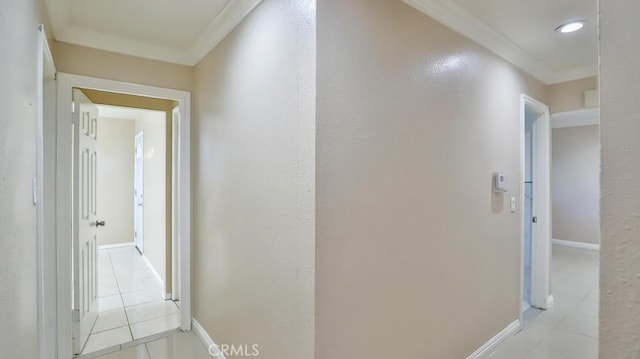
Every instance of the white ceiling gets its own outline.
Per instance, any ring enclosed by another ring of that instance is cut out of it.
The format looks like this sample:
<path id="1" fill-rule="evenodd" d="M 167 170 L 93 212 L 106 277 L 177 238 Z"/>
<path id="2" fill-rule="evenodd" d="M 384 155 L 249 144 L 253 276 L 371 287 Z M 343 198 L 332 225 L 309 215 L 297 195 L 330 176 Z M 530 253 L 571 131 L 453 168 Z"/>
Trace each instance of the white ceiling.
<path id="1" fill-rule="evenodd" d="M 130 55 L 188 65 L 195 65 L 233 29 L 261 0 L 45 0 L 53 28 L 53 37 L 59 41 Z"/>
<path id="2" fill-rule="evenodd" d="M 96 105 L 99 111 L 99 117 L 104 118 L 114 119 L 133 120 L 148 116 L 156 116 L 161 119 L 165 119 L 166 114 L 162 111 L 151 110 L 135 108 L 117 106 L 105 105 Z"/>
<path id="3" fill-rule="evenodd" d="M 412 6 L 490 49 L 546 83 L 555 83 L 597 75 L 597 5 L 595 0 L 403 0 Z M 235 27 L 261 0 L 45 0 L 51 19 L 54 38 L 59 41 L 120 53 L 188 65 L 195 65 Z M 554 31 L 556 27 L 570 20 L 588 20 L 585 29 L 577 33 L 561 34 Z"/>
<path id="4" fill-rule="evenodd" d="M 509 60 L 529 73 L 546 83 L 557 83 L 597 75 L 597 0 L 407 0 L 403 1 Z M 579 32 L 568 34 L 561 34 L 554 31 L 558 26 L 574 20 L 587 20 L 585 28 Z"/>

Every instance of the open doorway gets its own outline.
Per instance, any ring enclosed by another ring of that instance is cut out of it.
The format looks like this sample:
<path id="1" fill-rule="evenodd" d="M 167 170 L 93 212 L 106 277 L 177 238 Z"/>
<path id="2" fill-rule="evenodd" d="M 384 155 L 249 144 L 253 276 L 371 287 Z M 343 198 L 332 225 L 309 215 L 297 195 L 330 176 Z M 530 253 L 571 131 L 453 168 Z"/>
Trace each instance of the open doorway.
<path id="1" fill-rule="evenodd" d="M 58 73 L 57 133 L 51 134 L 56 139 L 56 254 L 56 292 L 45 296 L 48 306 L 53 302 L 57 308 L 57 329 L 45 333 L 45 341 L 57 342 L 58 358 L 70 358 L 77 354 L 99 355 L 118 350 L 132 342 L 140 343 L 170 334 L 177 329 L 191 330 L 190 295 L 190 236 L 189 121 L 190 95 L 186 92 Z M 138 203 L 135 197 L 136 152 L 142 155 L 141 162 L 144 172 L 141 189 L 143 196 L 142 226 L 147 228 L 137 250 L 134 213 Z M 136 149 L 135 136 L 144 133 L 144 146 Z M 164 107 L 156 110 L 150 104 L 162 103 Z"/>
<path id="2" fill-rule="evenodd" d="M 549 309 L 553 303 L 553 298 L 550 294 L 550 279 L 549 275 L 551 235 L 550 158 L 550 137 L 549 110 L 546 105 L 527 96 L 522 94 L 521 103 L 521 124 L 522 132 L 521 136 L 522 181 L 521 186 L 522 232 L 522 316 L 531 307 L 542 309 Z"/>
<path id="3" fill-rule="evenodd" d="M 73 342 L 74 354 L 85 354 L 98 352 L 175 329 L 179 327 L 179 303 L 172 298 L 172 205 L 172 151 L 173 145 L 172 124 L 175 101 L 143 98 L 94 90 L 74 88 L 73 93 L 73 172 L 72 181 L 74 214 L 72 260 L 75 316 Z M 132 107 L 113 106 L 118 103 L 125 103 Z"/>

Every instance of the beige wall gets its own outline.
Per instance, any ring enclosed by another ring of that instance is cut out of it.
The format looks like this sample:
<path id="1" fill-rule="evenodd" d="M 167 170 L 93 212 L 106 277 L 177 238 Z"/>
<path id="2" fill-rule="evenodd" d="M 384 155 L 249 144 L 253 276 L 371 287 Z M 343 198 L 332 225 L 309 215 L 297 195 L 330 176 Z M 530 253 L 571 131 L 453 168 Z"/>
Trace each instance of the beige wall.
<path id="1" fill-rule="evenodd" d="M 591 77 L 583 79 L 561 83 L 548 86 L 548 93 L 550 112 L 553 113 L 577 110 L 584 108 L 584 91 L 598 88 L 598 84 L 597 77 Z"/>
<path id="2" fill-rule="evenodd" d="M 600 138 L 598 125 L 558 128 L 552 130 L 552 158 L 553 238 L 557 239 L 584 242 L 592 244 L 600 244 L 600 222 L 599 215 L 600 185 L 599 181 L 600 171 Z"/>
<path id="3" fill-rule="evenodd" d="M 135 121 L 125 119 L 112 119 L 100 117 L 98 121 L 99 132 L 97 149 L 99 156 L 97 172 L 97 178 L 99 191 L 97 203 L 100 219 L 108 223 L 100 232 L 98 245 L 107 245 L 133 242 L 134 236 L 134 163 L 135 155 L 134 151 Z"/>
<path id="4" fill-rule="evenodd" d="M 166 140 L 166 114 L 158 111 L 140 111 L 135 120 L 135 134 L 143 133 L 144 160 L 143 165 L 144 204 L 143 217 L 144 239 L 144 254 L 165 283 L 169 275 L 166 271 L 167 247 L 166 237 L 167 233 L 165 224 L 166 218 Z"/>
<path id="5" fill-rule="evenodd" d="M 261 358 L 294 359 L 313 358 L 314 298 L 314 200 L 315 14 L 312 3 L 293 0 L 265 0 L 216 48 L 195 67 L 193 150 L 193 204 L 194 228 L 192 289 L 194 316 L 219 344 L 259 344 Z"/>
<path id="6" fill-rule="evenodd" d="M 4 291 L 0 298 L 0 317 L 2 321 L 0 328 L 0 358 L 37 358 L 39 354 L 37 342 L 37 281 L 36 208 L 32 203 L 32 178 L 36 176 L 36 99 L 37 85 L 36 72 L 38 55 L 38 25 L 45 17 L 39 0 L 3 0 L 0 7 L 0 85 L 2 114 L 0 118 L 0 200 L 2 207 L 0 214 L 0 287 Z"/>
<path id="7" fill-rule="evenodd" d="M 56 41 L 52 49 L 58 71 L 75 74 L 135 83 L 188 91 L 192 91 L 193 77 L 192 67 L 174 64 L 104 51 Z"/>
<path id="8" fill-rule="evenodd" d="M 640 27 L 636 17 L 640 10 L 640 1 L 600 0 L 600 66 L 602 163 L 601 184 L 601 221 L 602 225 L 600 306 L 600 358 L 640 358 L 640 342 L 637 337 L 640 332 L 640 306 L 637 301 L 640 296 L 640 261 L 638 257 L 640 250 L 640 122 L 639 118 L 640 110 L 640 74 L 638 67 Z"/>
<path id="9" fill-rule="evenodd" d="M 358 359 L 363 358 L 465 358 L 519 317 L 520 301 L 521 213 L 509 213 L 508 197 L 520 198 L 519 119 L 519 95 L 524 92 L 546 102 L 545 87 L 500 58 L 399 1 L 385 0 L 327 0 L 318 2 L 317 124 L 316 329 L 316 358 Z M 504 196 L 492 194 L 492 171 L 508 171 L 510 191 Z"/>

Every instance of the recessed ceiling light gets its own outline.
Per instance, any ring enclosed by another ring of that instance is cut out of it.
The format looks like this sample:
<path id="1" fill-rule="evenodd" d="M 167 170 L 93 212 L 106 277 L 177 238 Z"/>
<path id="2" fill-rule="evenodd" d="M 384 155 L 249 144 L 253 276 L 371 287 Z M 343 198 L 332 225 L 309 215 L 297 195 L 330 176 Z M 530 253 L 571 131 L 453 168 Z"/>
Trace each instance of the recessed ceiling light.
<path id="1" fill-rule="evenodd" d="M 587 21 L 575 21 L 564 24 L 556 28 L 556 31 L 562 33 L 569 33 L 577 31 L 583 28 L 586 22 Z"/>

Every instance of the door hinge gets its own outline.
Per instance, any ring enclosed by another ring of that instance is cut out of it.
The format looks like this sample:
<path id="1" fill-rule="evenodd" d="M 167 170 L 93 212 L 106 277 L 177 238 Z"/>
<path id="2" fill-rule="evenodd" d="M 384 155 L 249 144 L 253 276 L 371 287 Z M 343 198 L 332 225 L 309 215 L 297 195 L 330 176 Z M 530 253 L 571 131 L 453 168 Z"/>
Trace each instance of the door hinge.
<path id="1" fill-rule="evenodd" d="M 79 322 L 80 320 L 80 310 L 78 309 L 74 309 L 72 312 L 72 318 L 74 322 Z"/>

